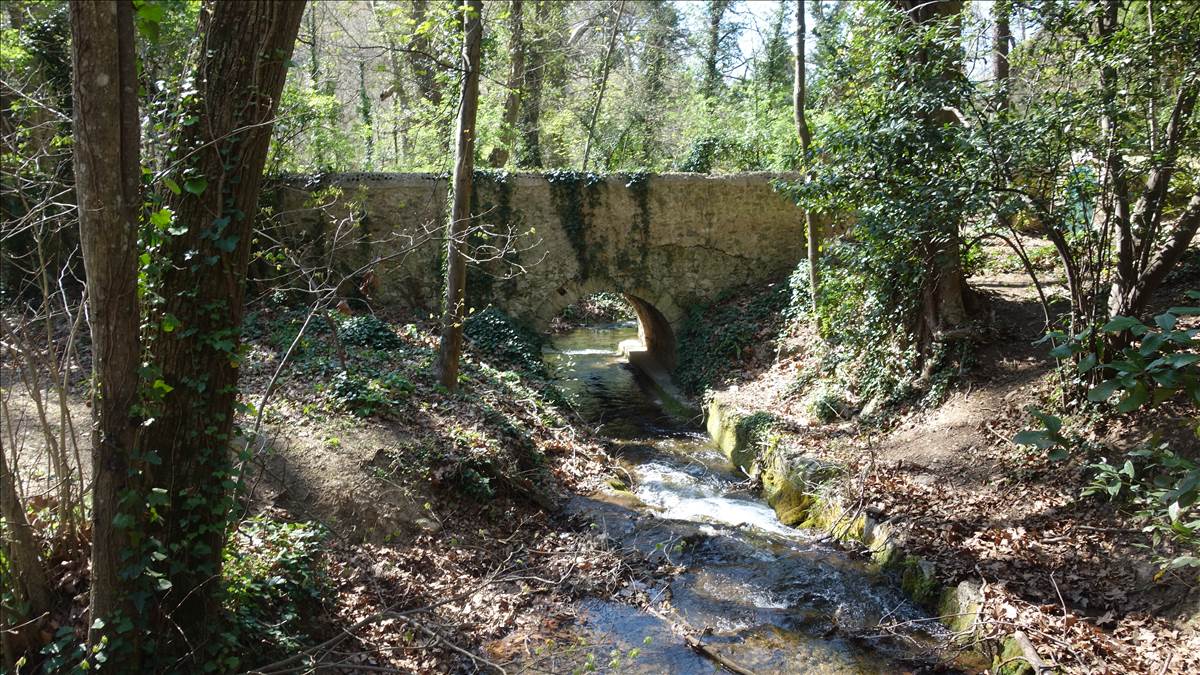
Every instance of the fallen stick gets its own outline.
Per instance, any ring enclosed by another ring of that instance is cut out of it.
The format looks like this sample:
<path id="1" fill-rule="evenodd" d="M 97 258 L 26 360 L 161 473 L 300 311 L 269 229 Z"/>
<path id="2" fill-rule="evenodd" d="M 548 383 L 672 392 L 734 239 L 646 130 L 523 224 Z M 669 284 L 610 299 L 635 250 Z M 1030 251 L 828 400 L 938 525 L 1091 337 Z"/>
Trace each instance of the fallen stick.
<path id="1" fill-rule="evenodd" d="M 694 651 L 718 664 L 726 670 L 737 675 L 754 675 L 753 671 L 750 670 L 706 645 L 698 639 L 690 635 L 685 635 L 685 640 L 688 646 Z"/>
<path id="2" fill-rule="evenodd" d="M 1050 669 L 1039 655 L 1031 642 L 1023 631 L 1018 630 L 1014 632 L 1012 636 L 1021 650 L 1025 658 L 1033 668 L 1035 675 L 1040 675 Z"/>

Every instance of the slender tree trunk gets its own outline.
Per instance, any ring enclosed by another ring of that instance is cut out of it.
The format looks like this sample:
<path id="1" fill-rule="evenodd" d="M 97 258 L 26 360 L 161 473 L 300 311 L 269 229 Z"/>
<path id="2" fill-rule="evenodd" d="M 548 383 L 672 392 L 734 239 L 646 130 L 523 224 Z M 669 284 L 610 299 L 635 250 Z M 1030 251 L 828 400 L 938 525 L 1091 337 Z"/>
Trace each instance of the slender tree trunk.
<path id="1" fill-rule="evenodd" d="M 136 423 L 131 409 L 138 400 L 140 363 L 137 243 L 140 208 L 140 137 L 132 2 L 122 0 L 98 2 L 75 0 L 70 5 L 73 43 L 74 157 L 82 255 L 86 272 L 93 353 L 94 392 L 93 417 L 93 509 L 90 644 L 97 644 L 102 635 L 116 635 L 101 627 L 120 614 L 132 619 L 135 611 L 130 601 L 134 583 L 120 574 L 124 556 L 130 548 L 129 530 L 113 525 L 121 511 L 123 494 L 139 489 L 132 472 Z M 114 649 L 115 669 L 140 667 L 135 648 L 123 653 Z"/>
<path id="2" fill-rule="evenodd" d="M 365 61 L 360 61 L 358 65 L 359 74 L 360 116 L 365 136 L 365 163 L 364 170 L 369 171 L 373 170 L 374 158 L 374 134 L 371 105 L 371 100 L 367 90 Z"/>
<path id="3" fill-rule="evenodd" d="M 992 7 L 993 17 L 993 71 L 1000 108 L 1005 111 L 1009 106 L 1009 91 L 1008 93 L 1010 65 L 1008 56 L 1011 39 L 1010 22 L 1011 0 L 996 0 Z"/>
<path id="4" fill-rule="evenodd" d="M 511 33 L 509 49 L 510 71 L 504 106 L 503 120 L 499 143 L 490 153 L 489 164 L 495 168 L 501 168 L 506 165 L 516 141 L 518 120 L 525 72 L 525 51 L 522 14 L 523 6 L 522 0 L 510 0 L 510 27 Z"/>
<path id="5" fill-rule="evenodd" d="M 44 564 L 18 492 L 18 487 L 4 451 L 5 440 L 0 436 L 0 514 L 5 520 L 4 540 L 8 566 L 4 587 L 15 592 L 17 601 L 27 603 L 27 609 L 23 612 L 5 603 L 0 606 L 0 646 L 3 650 L 3 658 L 0 662 L 8 672 L 15 672 L 15 662 L 19 655 L 33 651 L 39 645 L 36 636 L 44 624 L 45 614 L 50 608 L 50 592 Z M 11 420 L 6 411 L 5 420 Z M 23 624 L 21 629 L 11 628 Z"/>
<path id="6" fill-rule="evenodd" d="M 802 0 L 798 0 L 796 10 L 796 52 L 794 84 L 794 115 L 804 163 L 804 181 L 810 180 L 812 172 L 808 165 L 810 161 L 811 132 L 806 119 L 806 56 L 805 52 L 806 32 L 806 3 Z M 804 216 L 807 242 L 807 256 L 809 267 L 810 289 L 813 305 L 812 321 L 819 327 L 819 292 L 820 288 L 819 255 L 822 238 L 819 219 L 814 217 L 811 210 L 806 209 Z"/>
<path id="7" fill-rule="evenodd" d="M 183 233 L 166 238 L 160 253 L 168 263 L 160 281 L 164 303 L 161 316 L 173 317 L 171 325 L 152 326 L 149 332 L 151 362 L 168 389 L 157 403 L 154 422 L 145 428 L 140 447 L 153 483 L 146 497 L 160 515 L 146 529 L 168 555 L 150 628 L 163 642 L 155 656 L 163 666 L 191 670 L 190 659 L 203 657 L 219 629 L 221 561 L 234 490 L 231 450 L 246 276 L 260 184 L 276 112 L 304 9 L 304 3 L 279 0 L 244 0 L 203 5 L 200 21 L 205 44 L 194 78 L 197 95 L 188 113 L 199 121 L 182 128 L 179 148 L 195 148 L 174 178 L 185 189 L 167 200 Z"/>
<path id="8" fill-rule="evenodd" d="M 619 4 L 611 35 L 605 53 L 601 79 L 595 103 L 592 110 L 584 152 L 581 171 L 587 171 L 590 153 L 596 126 L 601 108 L 611 66 L 612 56 L 619 31 L 620 23 L 623 14 L 625 2 L 621 0 Z"/>
<path id="9" fill-rule="evenodd" d="M 446 290 L 442 331 L 439 350 L 438 377 L 441 384 L 451 390 L 456 389 L 462 345 L 466 272 L 466 260 L 462 251 L 471 216 L 470 211 L 479 84 L 482 32 L 481 16 L 483 3 L 479 0 L 468 0 L 465 11 L 462 57 L 464 72 L 458 122 L 451 216 L 448 224 Z"/>
<path id="10" fill-rule="evenodd" d="M 392 124 L 393 151 L 396 157 L 396 163 L 400 165 L 402 157 L 406 159 L 411 151 L 411 144 L 406 124 L 402 123 L 402 117 L 410 108 L 407 90 L 405 86 L 400 51 L 392 35 L 387 29 L 387 19 L 375 0 L 371 0 L 370 5 L 381 34 L 384 36 L 387 46 L 392 79 L 391 87 L 381 95 L 381 100 L 392 98 L 393 119 Z"/>
<path id="11" fill-rule="evenodd" d="M 541 168 L 543 164 L 541 155 L 540 132 L 540 120 L 543 86 L 545 79 L 547 40 L 547 23 L 550 17 L 550 6 L 548 0 L 537 0 L 536 11 L 535 38 L 528 44 L 528 55 L 524 80 L 524 99 L 520 109 L 520 122 L 523 146 L 519 156 L 518 165 L 523 168 Z"/>

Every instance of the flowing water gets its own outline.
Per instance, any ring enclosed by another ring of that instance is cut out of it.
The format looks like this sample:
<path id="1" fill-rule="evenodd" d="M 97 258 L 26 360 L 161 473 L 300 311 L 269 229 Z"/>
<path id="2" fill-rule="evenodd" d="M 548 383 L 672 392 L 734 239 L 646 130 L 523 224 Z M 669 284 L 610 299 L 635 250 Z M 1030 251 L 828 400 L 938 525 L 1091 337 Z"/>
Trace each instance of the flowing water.
<path id="1" fill-rule="evenodd" d="M 544 357 L 575 408 L 621 449 L 622 461 L 630 475 L 630 492 L 577 498 L 569 508 L 588 517 L 619 546 L 632 547 L 685 570 L 664 587 L 644 589 L 653 600 L 656 616 L 616 601 L 589 600 L 582 607 L 578 638 L 601 652 L 594 664 L 601 671 L 651 673 L 705 673 L 720 670 L 713 661 L 689 649 L 670 624 L 679 622 L 694 630 L 708 630 L 704 643 L 754 673 L 894 673 L 924 670 L 929 664 L 928 647 L 934 642 L 936 625 L 902 597 L 892 579 L 883 578 L 868 565 L 817 541 L 815 533 L 786 527 L 702 433 L 667 415 L 617 350 L 618 342 L 637 337 L 636 323 L 581 328 L 552 339 Z M 880 622 L 905 625 L 900 629 L 880 630 Z"/>

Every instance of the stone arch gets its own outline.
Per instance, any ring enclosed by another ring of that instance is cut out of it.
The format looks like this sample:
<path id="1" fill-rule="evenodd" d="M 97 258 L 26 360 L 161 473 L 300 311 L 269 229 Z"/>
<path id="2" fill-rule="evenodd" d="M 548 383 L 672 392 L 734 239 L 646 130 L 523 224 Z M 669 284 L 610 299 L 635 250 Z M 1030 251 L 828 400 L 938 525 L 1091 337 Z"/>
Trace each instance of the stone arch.
<path id="1" fill-rule="evenodd" d="M 654 294 L 650 289 L 638 286 L 629 286 L 604 278 L 590 278 L 586 281 L 567 284 L 557 289 L 539 311 L 535 323 L 537 329 L 542 332 L 549 327 L 551 320 L 569 306 L 583 299 L 600 292 L 619 292 L 633 308 L 638 320 L 639 336 L 644 347 L 642 361 L 648 355 L 662 369 L 669 372 L 674 369 L 676 362 L 676 348 L 675 325 L 682 316 L 682 312 L 668 294 Z"/>
<path id="2" fill-rule="evenodd" d="M 638 319 L 640 337 L 647 353 L 667 371 L 673 371 L 676 364 L 676 343 L 675 332 L 670 323 L 661 311 L 652 303 L 630 293 L 622 294 L 633 307 Z"/>

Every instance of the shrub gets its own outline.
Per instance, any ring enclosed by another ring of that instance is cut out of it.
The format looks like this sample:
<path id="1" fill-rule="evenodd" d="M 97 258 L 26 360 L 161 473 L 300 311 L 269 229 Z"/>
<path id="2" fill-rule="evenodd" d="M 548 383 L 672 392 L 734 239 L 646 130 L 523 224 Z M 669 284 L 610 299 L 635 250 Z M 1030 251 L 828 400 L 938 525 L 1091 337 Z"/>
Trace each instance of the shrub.
<path id="1" fill-rule="evenodd" d="M 771 340 L 777 335 L 780 324 L 779 317 L 791 298 L 794 291 L 786 284 L 772 284 L 765 292 L 753 296 L 747 301 L 725 298 L 710 305 L 698 305 L 693 307 L 680 329 L 678 337 L 678 365 L 676 377 L 682 387 L 690 393 L 699 393 L 718 383 L 721 376 L 751 348 L 762 343 L 764 334 Z"/>
<path id="2" fill-rule="evenodd" d="M 464 333 L 474 348 L 487 356 L 489 361 L 511 366 L 526 373 L 542 376 L 546 373 L 541 350 L 541 341 L 538 336 L 520 326 L 499 309 L 489 308 L 472 316 L 466 321 Z"/>
<path id="3" fill-rule="evenodd" d="M 367 417 L 397 404 L 414 390 L 414 385 L 408 380 L 396 373 L 372 376 L 361 375 L 342 370 L 335 374 L 325 386 L 325 393 L 338 405 L 361 417 Z"/>
<path id="4" fill-rule="evenodd" d="M 339 322 L 338 329 L 338 336 L 345 345 L 387 350 L 397 349 L 403 346 L 404 342 L 391 328 L 387 323 L 372 315 L 366 315 L 346 318 Z"/>
<path id="5" fill-rule="evenodd" d="M 231 624 L 224 634 L 227 654 L 220 659 L 217 670 L 244 670 L 243 655 L 255 654 L 259 663 L 272 655 L 283 655 L 300 649 L 309 640 L 305 632 L 306 619 L 319 604 L 328 584 L 321 551 L 326 532 L 318 525 L 306 522 L 286 523 L 264 518 L 253 518 L 242 523 L 230 539 L 224 554 L 224 575 L 225 603 Z"/>

